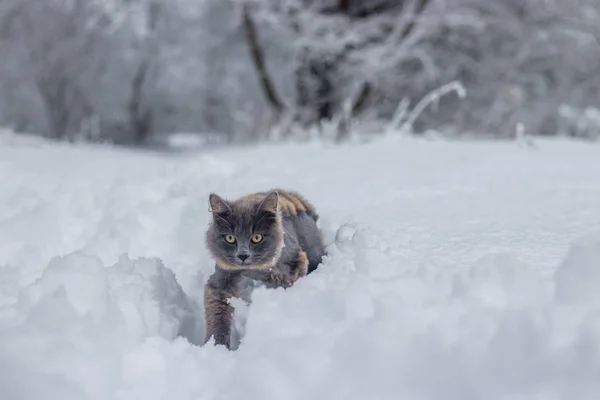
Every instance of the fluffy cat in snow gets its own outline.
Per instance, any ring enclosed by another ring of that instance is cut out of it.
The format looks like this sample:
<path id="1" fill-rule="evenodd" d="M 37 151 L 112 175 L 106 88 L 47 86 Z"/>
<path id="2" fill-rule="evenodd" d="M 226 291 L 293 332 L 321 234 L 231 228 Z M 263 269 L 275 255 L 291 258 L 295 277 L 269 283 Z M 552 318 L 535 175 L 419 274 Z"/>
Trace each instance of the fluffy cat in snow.
<path id="1" fill-rule="evenodd" d="M 248 279 L 262 282 L 268 287 L 290 287 L 300 278 L 315 270 L 326 253 L 320 230 L 317 226 L 318 215 L 312 205 L 298 193 L 282 190 L 250 194 L 233 201 L 228 201 L 213 193 L 208 197 L 213 217 L 206 234 L 207 246 L 216 263 L 215 270 L 206 283 L 204 295 L 206 330 L 204 344 L 214 337 L 215 343 L 230 348 L 231 329 L 233 317 L 233 308 L 228 302 L 231 297 L 240 297 L 244 284 Z"/>

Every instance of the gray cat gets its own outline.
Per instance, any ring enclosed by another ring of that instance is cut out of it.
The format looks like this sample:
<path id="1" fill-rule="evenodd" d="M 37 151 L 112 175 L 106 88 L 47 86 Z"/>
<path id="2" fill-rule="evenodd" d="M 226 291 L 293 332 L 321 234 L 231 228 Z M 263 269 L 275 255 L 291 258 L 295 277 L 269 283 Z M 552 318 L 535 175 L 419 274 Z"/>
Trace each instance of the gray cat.
<path id="1" fill-rule="evenodd" d="M 209 196 L 209 200 L 213 217 L 206 235 L 207 246 L 216 263 L 214 272 L 206 283 L 204 295 L 206 330 L 204 344 L 214 336 L 215 343 L 230 348 L 231 327 L 233 318 L 233 308 L 227 301 L 233 297 L 241 297 L 244 286 L 251 280 L 263 282 L 267 287 L 290 287 L 300 278 L 315 270 L 326 253 L 321 234 L 317 226 L 318 215 L 312 205 L 298 193 L 278 189 L 265 193 L 256 193 L 244 196 L 234 201 L 226 201 L 214 193 Z"/>

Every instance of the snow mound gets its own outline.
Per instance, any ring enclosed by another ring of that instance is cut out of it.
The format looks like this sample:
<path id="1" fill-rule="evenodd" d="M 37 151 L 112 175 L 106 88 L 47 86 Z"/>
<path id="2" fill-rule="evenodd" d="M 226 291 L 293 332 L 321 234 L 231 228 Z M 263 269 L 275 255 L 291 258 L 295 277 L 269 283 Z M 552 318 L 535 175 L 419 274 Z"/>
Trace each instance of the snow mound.
<path id="1" fill-rule="evenodd" d="M 84 318 L 88 316 L 96 320 L 100 319 L 106 315 L 109 297 L 109 289 L 106 270 L 99 259 L 79 254 L 75 254 L 65 257 L 57 257 L 51 260 L 40 279 L 22 293 L 21 306 L 30 310 L 34 310 L 56 297 L 63 297 L 68 306 L 77 316 Z"/>
<path id="2" fill-rule="evenodd" d="M 566 258 L 556 272 L 556 294 L 557 300 L 561 303 L 570 303 L 593 306 L 600 306 L 600 292 L 597 287 L 600 281 L 600 233 L 593 235 L 589 235 L 575 243 L 571 248 Z"/>
<path id="3" fill-rule="evenodd" d="M 121 356 L 126 349 L 142 344 L 148 338 L 162 338 L 169 341 L 184 335 L 194 344 L 203 333 L 202 319 L 193 303 L 182 290 L 173 273 L 157 259 L 130 259 L 124 254 L 116 265 L 105 267 L 97 257 L 78 253 L 52 259 L 42 275 L 37 281 L 21 290 L 14 305 L 17 317 L 9 324 L 0 324 L 0 356 L 19 366 L 23 374 L 7 387 L 22 395 L 13 398 L 36 398 L 25 383 L 28 376 L 41 376 L 53 390 L 58 390 L 56 398 L 80 398 L 101 399 L 112 398 L 116 385 L 121 379 Z"/>
<path id="4" fill-rule="evenodd" d="M 143 259 L 131 260 L 127 255 L 123 255 L 117 264 L 106 268 L 98 258 L 80 253 L 75 253 L 62 257 L 55 257 L 49 264 L 40 279 L 20 292 L 18 305 L 22 315 L 38 315 L 43 318 L 52 317 L 53 313 L 46 313 L 48 307 L 52 307 L 54 303 L 62 309 L 61 314 L 69 314 L 74 320 L 85 320 L 97 324 L 107 324 L 107 328 L 114 328 L 113 323 L 119 321 L 119 327 L 130 336 L 131 340 L 141 340 L 146 337 L 157 336 L 172 339 L 184 332 L 191 335 L 189 340 L 194 340 L 195 331 L 187 331 L 196 317 L 190 301 L 177 282 L 173 273 L 157 259 Z"/>

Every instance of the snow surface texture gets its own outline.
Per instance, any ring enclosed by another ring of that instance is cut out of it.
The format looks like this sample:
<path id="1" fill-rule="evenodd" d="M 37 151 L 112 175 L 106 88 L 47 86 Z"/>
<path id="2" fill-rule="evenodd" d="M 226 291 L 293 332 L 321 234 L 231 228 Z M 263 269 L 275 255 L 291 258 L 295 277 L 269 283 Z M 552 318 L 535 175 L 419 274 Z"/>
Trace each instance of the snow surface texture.
<path id="1" fill-rule="evenodd" d="M 70 147 L 12 140 L 0 140 L 0 396 L 4 400 L 305 399 L 484 400 L 600 399 L 600 146 L 562 141 L 537 141 L 534 148 L 507 142 L 452 143 L 390 139 L 363 145 L 330 146 L 325 144 L 267 146 L 174 157 L 78 146 Z M 204 234 L 209 217 L 207 197 L 211 191 L 230 197 L 273 187 L 293 188 L 305 194 L 319 209 L 330 253 L 320 269 L 288 290 L 256 290 L 251 307 L 236 301 L 242 344 L 234 353 L 220 347 L 195 345 L 203 335 L 202 286 L 213 268 L 204 245 Z"/>

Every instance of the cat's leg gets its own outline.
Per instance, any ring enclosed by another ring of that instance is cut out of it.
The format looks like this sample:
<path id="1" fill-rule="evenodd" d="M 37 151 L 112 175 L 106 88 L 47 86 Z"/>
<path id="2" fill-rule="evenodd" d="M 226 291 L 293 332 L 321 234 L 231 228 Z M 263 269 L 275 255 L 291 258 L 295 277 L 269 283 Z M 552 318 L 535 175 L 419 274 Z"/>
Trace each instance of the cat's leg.
<path id="1" fill-rule="evenodd" d="M 229 350 L 234 309 L 229 303 L 229 299 L 240 296 L 242 276 L 238 273 L 225 271 L 217 267 L 205 285 L 204 290 L 205 332 L 204 345 L 213 337 L 216 345 L 225 345 Z"/>
<path id="2" fill-rule="evenodd" d="M 300 249 L 291 260 L 279 262 L 271 271 L 269 278 L 266 282 L 267 286 L 272 288 L 281 287 L 287 288 L 290 287 L 300 278 L 307 275 L 308 269 L 308 259 L 306 253 Z"/>
<path id="3" fill-rule="evenodd" d="M 307 275 L 308 271 L 309 261 L 306 252 L 300 250 L 297 256 L 294 261 L 290 264 L 291 266 L 291 272 L 290 270 L 292 276 L 293 282 L 297 281 L 298 279 Z"/>

